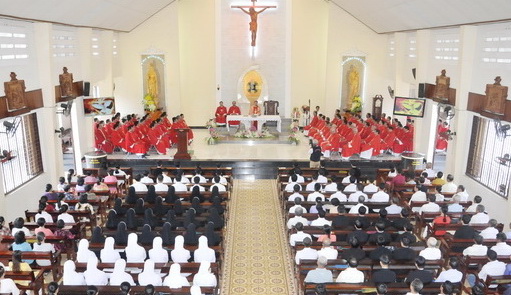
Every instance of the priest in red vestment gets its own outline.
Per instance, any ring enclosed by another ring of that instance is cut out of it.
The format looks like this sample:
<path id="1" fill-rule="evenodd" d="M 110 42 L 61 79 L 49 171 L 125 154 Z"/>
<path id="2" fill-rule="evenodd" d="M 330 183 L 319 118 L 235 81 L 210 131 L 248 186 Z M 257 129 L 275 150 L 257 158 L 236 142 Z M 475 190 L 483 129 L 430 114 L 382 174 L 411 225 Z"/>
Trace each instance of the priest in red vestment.
<path id="1" fill-rule="evenodd" d="M 236 105 L 236 101 L 232 101 L 232 105 L 228 110 L 228 115 L 241 115 L 241 111 L 239 107 Z M 240 122 L 241 121 L 231 121 L 230 124 L 235 126 L 239 126 Z"/>
<path id="2" fill-rule="evenodd" d="M 224 106 L 223 101 L 220 101 L 219 106 L 216 108 L 215 117 L 216 124 L 219 126 L 225 126 L 226 122 L 227 110 L 228 109 Z"/>
<path id="3" fill-rule="evenodd" d="M 447 139 L 448 137 L 447 133 L 449 129 L 447 121 L 442 123 L 441 120 L 437 128 L 437 135 L 436 150 L 440 151 L 444 151 L 448 148 L 448 143 Z"/>
<path id="4" fill-rule="evenodd" d="M 360 153 L 361 145 L 361 139 L 360 134 L 355 126 L 354 128 L 353 126 L 353 136 L 351 140 L 346 144 L 342 147 L 342 157 L 344 158 L 348 158 L 355 154 L 356 154 Z"/>
<path id="5" fill-rule="evenodd" d="M 105 132 L 104 127 L 104 123 L 105 122 L 101 121 L 97 124 L 97 126 L 95 130 L 95 145 L 96 149 L 104 151 L 104 152 L 109 154 L 113 152 L 114 147 L 112 143 L 110 141 L 110 136 Z"/>
<path id="6" fill-rule="evenodd" d="M 127 150 L 130 153 L 136 154 L 142 157 L 144 157 L 148 150 L 145 142 L 140 138 L 138 133 L 135 129 L 135 125 L 130 125 L 126 134 L 125 135 L 125 139 Z"/>

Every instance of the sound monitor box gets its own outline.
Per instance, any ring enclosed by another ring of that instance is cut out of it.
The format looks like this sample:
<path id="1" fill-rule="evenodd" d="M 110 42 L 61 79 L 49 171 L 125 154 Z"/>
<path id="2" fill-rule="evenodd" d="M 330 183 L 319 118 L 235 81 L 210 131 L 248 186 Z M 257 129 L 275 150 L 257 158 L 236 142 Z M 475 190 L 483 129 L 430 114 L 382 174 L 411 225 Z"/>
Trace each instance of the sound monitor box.
<path id="1" fill-rule="evenodd" d="M 423 83 L 419 83 L 418 93 L 418 97 L 420 98 L 424 98 L 425 96 L 425 85 L 427 84 Z"/>
<path id="2" fill-rule="evenodd" d="M 90 82 L 84 82 L 83 95 L 84 96 L 90 96 Z"/>

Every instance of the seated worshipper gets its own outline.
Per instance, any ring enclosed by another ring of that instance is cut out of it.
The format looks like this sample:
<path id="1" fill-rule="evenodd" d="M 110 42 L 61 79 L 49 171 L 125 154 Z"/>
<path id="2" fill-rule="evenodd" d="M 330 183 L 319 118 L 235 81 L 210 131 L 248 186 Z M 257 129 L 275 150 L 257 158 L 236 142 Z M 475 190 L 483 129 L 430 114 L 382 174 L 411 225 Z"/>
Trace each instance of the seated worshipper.
<path id="1" fill-rule="evenodd" d="M 32 269 L 29 264 L 34 262 L 33 261 L 35 260 L 23 260 L 21 259 L 22 255 L 22 251 L 18 250 L 13 250 L 12 256 L 12 260 L 9 262 L 8 266 L 10 270 L 14 272 L 27 271 L 32 271 Z"/>
<path id="2" fill-rule="evenodd" d="M 145 214 L 145 209 L 146 209 L 144 205 L 144 199 L 142 198 L 138 198 L 136 202 L 134 208 L 136 214 L 139 215 Z M 148 207 L 147 209 L 149 209 Z"/>
<path id="3" fill-rule="evenodd" d="M 326 171 L 327 173 L 326 169 L 323 168 L 322 170 L 321 167 L 318 171 L 318 175 L 317 182 L 321 184 L 326 184 L 328 183 L 328 179 L 325 175 Z"/>
<path id="4" fill-rule="evenodd" d="M 136 188 L 135 189 L 135 191 L 138 192 L 147 192 L 147 185 L 141 182 L 142 176 L 139 174 L 138 174 L 134 177 L 133 182 L 133 183 L 130 187 Z"/>
<path id="5" fill-rule="evenodd" d="M 308 272 L 304 280 L 305 283 L 313 283 L 317 284 L 324 283 L 328 283 L 333 282 L 333 275 L 331 270 L 327 270 L 326 268 L 327 262 L 327 258 L 323 256 L 320 255 L 317 260 L 317 268 L 314 269 L 309 271 Z"/>
<path id="6" fill-rule="evenodd" d="M 194 175 L 192 178 L 198 177 L 199 179 L 199 184 L 200 182 L 202 184 L 207 183 L 207 179 L 202 175 L 203 172 L 201 167 L 199 166 L 201 165 L 197 165 L 194 171 L 195 174 Z"/>
<path id="7" fill-rule="evenodd" d="M 398 235 L 396 240 L 399 241 L 405 237 L 409 239 L 411 243 L 415 243 L 417 240 L 416 236 L 413 233 L 413 226 L 410 222 L 403 227 L 403 231 L 404 230 L 401 234 Z"/>
<path id="8" fill-rule="evenodd" d="M 198 176 L 194 176 L 192 180 L 193 180 L 194 185 L 190 187 L 189 191 L 192 191 L 194 187 L 199 187 L 200 191 L 203 192 L 205 191 L 205 187 L 200 185 L 200 178 Z"/>
<path id="9" fill-rule="evenodd" d="M 461 219 L 462 221 L 462 226 L 457 229 L 454 234 L 454 238 L 459 239 L 472 239 L 475 237 L 476 233 L 475 229 L 469 225 L 472 217 L 471 215 L 467 214 L 463 215 Z"/>
<path id="10" fill-rule="evenodd" d="M 37 221 L 39 218 L 43 218 L 46 222 L 51 223 L 53 222 L 53 219 L 51 215 L 45 210 L 46 206 L 46 204 L 41 202 L 40 201 L 39 206 L 38 212 L 33 219 Z"/>
<path id="11" fill-rule="evenodd" d="M 218 230 L 223 228 L 225 223 L 223 218 L 221 217 L 216 208 L 212 207 L 211 206 L 208 210 L 209 215 L 207 219 L 207 222 L 213 222 L 215 230 Z"/>
<path id="12" fill-rule="evenodd" d="M 315 172 L 312 176 L 312 181 L 306 185 L 305 191 L 315 191 L 315 189 L 317 181 L 318 174 L 316 173 Z M 321 188 L 321 183 L 320 186 Z"/>
<path id="13" fill-rule="evenodd" d="M 458 188 L 458 186 L 453 182 L 454 178 L 453 175 L 449 174 L 448 174 L 446 178 L 446 183 L 442 185 L 442 192 L 445 193 L 456 193 Z"/>
<path id="14" fill-rule="evenodd" d="M 90 243 L 95 244 L 99 244 L 99 243 L 103 244 L 105 241 L 105 236 L 101 227 L 99 226 L 95 226 L 97 227 L 94 227 L 90 241 Z"/>
<path id="15" fill-rule="evenodd" d="M 314 214 L 316 214 L 320 211 L 318 210 L 322 210 L 326 212 L 326 208 L 323 205 L 322 201 L 320 197 L 317 197 L 315 201 L 315 204 L 310 207 L 309 213 Z"/>
<path id="16" fill-rule="evenodd" d="M 45 243 L 45 239 L 46 237 L 44 233 L 45 232 L 40 232 L 36 234 L 37 240 L 37 242 L 33 244 L 33 251 L 44 252 L 50 252 L 55 253 L 55 249 L 52 243 Z M 36 260 L 37 265 L 42 266 L 50 266 L 51 264 L 50 260 Z"/>
<path id="17" fill-rule="evenodd" d="M 65 228 L 65 224 L 64 220 L 60 219 L 57 222 L 57 228 L 54 233 L 54 236 L 63 238 L 66 240 L 71 240 L 75 239 L 75 235 L 68 229 Z M 64 252 L 67 250 L 67 243 L 65 242 L 63 243 L 58 243 L 54 244 L 55 250 L 59 251 Z"/>
<path id="18" fill-rule="evenodd" d="M 133 205 L 133 204 L 137 204 L 136 203 L 139 198 L 136 193 L 136 191 L 135 187 L 131 186 L 128 188 L 128 192 L 126 197 L 125 198 L 125 203 Z"/>
<path id="19" fill-rule="evenodd" d="M 117 227 L 117 230 L 114 236 L 115 244 L 118 245 L 126 245 L 128 240 L 127 223 L 123 222 L 120 222 Z M 133 210 L 127 212 L 134 212 Z"/>
<path id="20" fill-rule="evenodd" d="M 324 224 L 323 229 L 325 233 L 324 234 L 319 236 L 317 241 L 320 242 L 321 242 L 325 239 L 329 239 L 333 242 L 337 242 L 337 238 L 335 234 L 332 230 L 331 226 L 327 225 L 325 225 Z"/>
<path id="21" fill-rule="evenodd" d="M 379 261 L 381 256 L 384 255 L 388 255 L 389 257 L 392 255 L 392 251 L 385 247 L 386 242 L 384 237 L 380 235 L 380 236 L 377 237 L 376 243 L 378 247 L 370 252 L 369 257 L 374 261 Z"/>
<path id="22" fill-rule="evenodd" d="M 426 191 L 427 193 L 427 187 L 425 186 L 418 185 L 414 186 L 414 192 L 410 199 L 409 204 L 411 204 L 411 202 L 426 202 L 427 200 L 427 196 Z M 412 210 L 412 212 L 419 212 L 420 208 L 421 207 L 413 207 Z"/>
<path id="23" fill-rule="evenodd" d="M 348 268 L 340 272 L 336 280 L 337 283 L 363 283 L 364 281 L 364 273 L 361 271 L 357 269 L 358 264 L 358 260 L 353 257 L 348 260 Z"/>
<path id="24" fill-rule="evenodd" d="M 342 192 L 344 187 L 341 183 L 337 183 L 336 186 L 337 186 L 337 190 L 335 193 L 331 194 L 329 198 L 327 199 L 330 201 L 334 199 L 338 199 L 341 202 L 347 202 L 347 196 Z"/>
<path id="25" fill-rule="evenodd" d="M 141 233 L 138 238 L 138 242 L 143 245 L 151 245 L 156 235 L 152 230 L 151 226 L 147 224 L 144 224 Z"/>
<path id="26" fill-rule="evenodd" d="M 379 189 L 379 187 L 374 184 L 375 180 L 373 179 L 369 179 L 367 184 L 364 186 L 363 191 L 365 193 L 376 193 Z"/>
<path id="27" fill-rule="evenodd" d="M 424 212 L 429 212 L 427 213 L 433 212 L 435 213 L 440 212 L 440 207 L 436 202 L 435 204 L 436 198 L 437 197 L 433 194 L 429 194 L 427 197 L 428 201 L 429 202 L 421 206 L 419 210 L 419 214 L 421 214 Z"/>
<path id="28" fill-rule="evenodd" d="M 51 184 L 47 184 L 46 186 L 45 193 L 42 195 L 45 196 L 49 199 L 47 200 L 54 200 L 56 201 L 58 196 L 58 192 L 57 194 L 52 188 L 52 186 Z"/>
<path id="29" fill-rule="evenodd" d="M 20 231 L 15 234 L 14 239 L 14 243 L 11 245 L 12 251 L 19 251 L 23 252 L 28 251 L 32 251 L 32 249 L 31 245 L 27 242 L 26 241 L 25 233 L 22 231 Z M 34 260 L 24 260 L 22 261 L 30 264 L 34 262 Z"/>
<path id="30" fill-rule="evenodd" d="M 370 235 L 369 240 L 370 243 L 374 244 L 382 237 L 384 241 L 384 245 L 389 245 L 392 240 L 391 236 L 389 233 L 385 232 L 385 226 L 384 222 L 380 221 L 379 221 L 375 223 L 375 228 L 376 232 Z"/>
<path id="31" fill-rule="evenodd" d="M 92 186 L 92 191 L 97 192 L 105 192 L 110 191 L 109 187 L 108 186 L 104 181 L 103 179 L 99 178 L 98 177 L 98 181 Z"/>
<path id="32" fill-rule="evenodd" d="M 320 209 L 318 213 L 318 218 L 315 219 L 311 221 L 310 226 L 322 227 L 322 226 L 326 225 L 331 226 L 332 222 L 332 221 L 325 219 L 326 213 L 324 210 Z"/>
<path id="33" fill-rule="evenodd" d="M 215 251 L 214 249 L 208 247 L 208 240 L 206 236 L 201 236 L 199 239 L 199 243 L 198 247 L 194 252 L 194 262 L 199 263 L 205 261 L 209 262 L 214 263 L 216 262 L 216 258 Z"/>
<path id="34" fill-rule="evenodd" d="M 167 250 L 162 248 L 163 241 L 161 237 L 156 237 L 153 239 L 152 246 L 153 244 L 152 249 L 148 250 L 149 258 L 150 259 L 156 263 L 167 263 L 169 260 L 169 255 Z"/>
<path id="35" fill-rule="evenodd" d="M 218 210 L 217 211 L 219 215 L 223 215 L 225 211 L 224 205 L 223 207 L 221 203 L 222 202 L 220 197 L 216 196 L 213 197 L 210 200 L 211 203 L 213 204 L 210 206 Z"/>
<path id="36" fill-rule="evenodd" d="M 486 256 L 488 250 L 488 246 L 483 245 L 483 238 L 482 236 L 477 234 L 474 238 L 474 240 L 475 244 L 466 248 L 463 251 L 463 255 L 466 256 Z"/>
<path id="37" fill-rule="evenodd" d="M 186 230 L 183 234 L 184 240 L 185 245 L 196 246 L 198 243 L 198 236 L 196 230 L 196 224 L 192 223 L 191 223 L 186 226 Z"/>
<path id="38" fill-rule="evenodd" d="M 358 203 L 350 209 L 349 214 L 360 214 L 359 209 L 363 207 L 364 209 L 365 207 L 366 212 L 369 212 L 369 208 L 363 203 L 368 199 L 365 196 L 361 195 L 359 196 L 358 197 Z M 349 202 L 353 202 L 351 201 L 349 200 Z M 351 199 L 351 196 L 350 197 Z"/>
<path id="39" fill-rule="evenodd" d="M 10 235 L 10 231 L 8 227 L 5 226 L 5 218 L 2 216 L 0 216 L 0 235 Z"/>
<path id="40" fill-rule="evenodd" d="M 406 293 L 406 295 L 411 295 L 420 294 L 423 288 L 423 284 L 424 285 L 421 279 L 420 278 L 416 278 L 412 280 L 410 284 L 410 292 Z"/>
<path id="41" fill-rule="evenodd" d="M 488 223 L 490 225 L 479 233 L 483 238 L 484 239 L 496 239 L 497 235 L 499 232 L 498 228 L 497 230 L 498 223 L 496 219 L 490 219 Z"/>
<path id="42" fill-rule="evenodd" d="M 5 274 L 6 270 L 5 270 L 4 266 L 0 266 L 0 293 L 5 294 L 19 295 L 21 294 L 16 284 L 13 280 L 9 278 L 5 278 Z"/>
<path id="43" fill-rule="evenodd" d="M 440 250 L 437 246 L 438 242 L 436 238 L 432 237 L 429 237 L 427 241 L 427 248 L 426 248 L 421 251 L 420 250 L 419 256 L 423 257 L 427 260 L 438 260 L 442 258 L 442 254 Z"/>
<path id="44" fill-rule="evenodd" d="M 436 173 L 436 177 L 431 181 L 431 184 L 435 186 L 443 186 L 446 182 L 443 178 L 443 172 L 440 171 Z"/>
<path id="45" fill-rule="evenodd" d="M 26 227 L 24 225 L 24 219 L 21 217 L 19 217 L 15 219 L 13 223 L 13 228 L 11 232 L 12 236 L 16 236 L 16 233 L 20 232 L 20 231 L 24 233 L 25 236 L 31 236 L 30 230 Z"/>
<path id="46" fill-rule="evenodd" d="M 460 202 L 460 196 L 456 195 L 454 195 L 452 199 L 453 203 L 448 206 L 448 212 L 453 213 L 459 213 L 463 212 L 464 208 L 463 206 L 459 204 Z"/>
<path id="47" fill-rule="evenodd" d="M 162 279 L 160 275 L 160 274 L 155 272 L 155 262 L 150 259 L 149 259 L 144 262 L 144 266 L 143 270 L 138 276 L 138 281 L 139 285 L 144 286 L 150 285 L 157 286 L 162 286 Z"/>
<path id="48" fill-rule="evenodd" d="M 462 272 L 458 270 L 459 265 L 459 261 L 457 257 L 453 256 L 454 257 L 451 257 L 449 261 L 449 265 L 448 269 L 441 272 L 438 276 L 435 282 L 444 282 L 449 281 L 453 283 L 456 283 L 461 282 L 463 276 Z"/>
<path id="49" fill-rule="evenodd" d="M 183 287 L 190 286 L 190 284 L 186 278 L 181 274 L 181 268 L 180 264 L 176 263 L 173 263 L 170 267 L 168 275 L 165 278 L 163 282 L 163 286 L 166 286 L 172 289 L 178 289 Z"/>
<path id="50" fill-rule="evenodd" d="M 87 184 L 93 184 L 97 182 L 97 178 L 93 175 L 91 171 L 87 171 L 85 175 L 86 175 L 84 179 L 84 182 Z"/>
<path id="51" fill-rule="evenodd" d="M 109 285 L 116 286 L 120 286 L 123 282 L 127 282 L 131 285 L 134 286 L 135 284 L 134 280 L 131 274 L 130 274 L 126 272 L 126 261 L 123 259 L 117 259 L 114 265 L 114 269 L 110 276 L 110 278 Z"/>
<path id="52" fill-rule="evenodd" d="M 295 246 L 297 241 L 298 242 L 303 243 L 304 239 L 307 238 L 312 238 L 310 234 L 303 232 L 303 226 L 304 226 L 301 222 L 297 222 L 294 226 L 296 233 L 291 234 L 290 237 L 290 244 L 291 246 Z"/>
<path id="53" fill-rule="evenodd" d="M 396 273 L 393 271 L 389 269 L 390 259 L 388 255 L 384 255 L 380 256 L 380 263 L 381 269 L 373 272 L 372 276 L 372 280 L 375 284 L 384 283 L 392 283 L 396 282 Z"/>
<path id="54" fill-rule="evenodd" d="M 208 239 L 208 246 L 212 247 L 213 246 L 218 246 L 220 243 L 222 239 L 220 235 L 214 231 L 214 225 L 212 222 L 208 222 L 205 227 L 205 234 L 204 234 Z"/>
<path id="55" fill-rule="evenodd" d="M 409 272 L 408 276 L 404 279 L 404 282 L 412 282 L 416 279 L 418 279 L 424 283 L 424 284 L 428 284 L 432 282 L 433 280 L 433 276 L 431 272 L 427 270 L 424 270 L 425 264 L 426 264 L 426 260 L 423 256 L 418 256 L 415 260 L 415 265 L 417 269 Z"/>
<path id="56" fill-rule="evenodd" d="M 226 185 L 228 184 L 226 177 L 221 174 L 223 173 L 219 170 L 218 170 L 214 172 L 214 175 L 212 179 L 211 178 L 211 182 L 215 184 L 218 183 L 219 183 L 225 186 Z M 216 179 L 216 176 L 220 177 L 218 178 L 220 179 Z"/>
<path id="57" fill-rule="evenodd" d="M 100 254 L 100 256 L 101 262 L 106 263 L 114 263 L 121 258 L 118 250 L 117 252 L 114 248 L 115 241 L 113 237 L 107 237 L 105 240 L 103 249 L 101 249 Z"/>
<path id="58" fill-rule="evenodd" d="M 385 192 L 385 183 L 380 183 L 379 187 L 378 185 L 378 190 L 372 195 L 369 201 L 372 202 L 377 202 L 386 203 L 390 201 L 390 199 L 389 194 Z"/>
<path id="59" fill-rule="evenodd" d="M 400 261 L 414 261 L 416 258 L 416 252 L 412 249 L 410 247 L 411 242 L 409 238 L 405 237 L 403 237 L 400 242 L 401 243 L 401 247 L 397 247 L 392 254 L 392 258 L 395 260 Z"/>
<path id="60" fill-rule="evenodd" d="M 322 247 L 318 252 L 318 256 L 320 257 L 322 256 L 330 260 L 334 260 L 337 259 L 338 255 L 338 250 L 331 246 L 331 240 L 327 238 L 325 239 L 324 239 L 322 243 Z"/>
<path id="61" fill-rule="evenodd" d="M 295 184 L 293 188 L 293 194 L 292 194 L 288 197 L 288 201 L 293 202 L 296 198 L 300 198 L 303 202 L 305 200 L 303 195 L 301 194 L 300 193 L 300 188 L 299 184 Z"/>
<path id="62" fill-rule="evenodd" d="M 321 184 L 317 183 L 316 183 L 314 187 L 314 192 L 309 194 L 307 198 L 307 202 L 312 202 L 316 201 L 316 198 L 321 198 L 322 203 L 325 199 L 325 196 L 320 192 L 321 188 Z"/>
<path id="63" fill-rule="evenodd" d="M 382 284 L 377 284 L 376 289 L 376 295 L 384 295 L 388 293 L 388 289 L 386 284 L 380 283 Z"/>
<path id="64" fill-rule="evenodd" d="M 482 197 L 478 195 L 477 194 L 474 198 L 472 205 L 469 206 L 466 210 L 466 212 L 475 213 L 478 205 L 481 204 L 482 201 Z"/>
<path id="65" fill-rule="evenodd" d="M 461 202 L 468 202 L 469 196 L 467 192 L 465 191 L 465 187 L 462 185 L 458 185 L 456 191 L 455 195 L 459 196 Z"/>
<path id="66" fill-rule="evenodd" d="M 303 215 L 303 208 L 296 208 L 295 211 L 295 216 L 291 217 L 287 222 L 287 227 L 288 229 L 292 229 L 298 222 L 300 222 L 304 225 L 309 225 L 309 221 L 301 215 Z"/>
<path id="67" fill-rule="evenodd" d="M 356 201 L 360 199 L 360 197 L 364 197 L 364 202 L 367 202 L 368 200 L 368 195 L 362 192 L 363 186 L 364 185 L 360 183 L 356 185 L 356 189 L 355 192 L 351 193 L 348 198 L 348 202 L 358 202 Z"/>
<path id="68" fill-rule="evenodd" d="M 88 184 L 86 185 L 85 186 L 85 192 L 81 193 L 80 197 L 85 194 L 87 196 L 87 200 L 90 201 L 98 201 L 99 199 L 99 198 L 92 190 L 92 185 Z M 108 197 L 106 196 L 101 196 L 104 197 Z M 102 201 L 105 201 L 103 198 Z"/>
<path id="69" fill-rule="evenodd" d="M 82 273 L 80 273 L 76 272 L 76 267 L 75 262 L 71 260 L 68 260 L 64 262 L 63 269 L 63 277 L 62 284 L 67 285 L 86 285 L 85 280 L 85 279 Z"/>
<path id="70" fill-rule="evenodd" d="M 299 188 L 298 192 L 299 191 L 303 190 L 301 186 L 297 181 L 298 178 L 296 174 L 295 174 L 290 177 L 290 179 L 291 181 L 285 186 L 284 191 L 289 192 L 291 192 L 295 190 L 295 186 L 298 186 Z"/>
<path id="71" fill-rule="evenodd" d="M 300 260 L 314 260 L 318 259 L 318 254 L 316 249 L 311 248 L 312 242 L 311 238 L 307 237 L 303 239 L 303 242 L 304 248 L 300 250 L 296 251 L 295 258 L 295 262 L 298 266 L 301 263 Z"/>
<path id="72" fill-rule="evenodd" d="M 46 221 L 43 217 L 37 219 L 37 221 L 38 227 L 34 230 L 34 234 L 36 235 L 40 232 L 42 232 L 46 235 L 44 236 L 53 236 L 53 232 L 49 229 L 45 227 Z"/>
<path id="73" fill-rule="evenodd" d="M 444 196 L 441 192 L 441 186 L 434 186 L 435 193 L 436 199 L 437 202 L 441 202 L 445 201 L 445 197 Z"/>
<path id="74" fill-rule="evenodd" d="M 207 261 L 201 261 L 200 264 L 198 272 L 194 275 L 193 281 L 193 285 L 195 286 L 206 287 L 216 287 L 217 285 L 217 279 L 215 275 L 211 271 L 211 262 Z"/>
<path id="75" fill-rule="evenodd" d="M 432 224 L 442 225 L 446 225 L 451 223 L 451 218 L 447 215 L 448 211 L 448 207 L 445 205 L 444 204 L 441 208 L 441 215 L 436 217 L 433 219 Z M 439 231 L 435 231 L 434 235 L 438 237 L 444 236 L 446 233 L 446 231 L 442 230 L 437 230 Z"/>
<path id="76" fill-rule="evenodd" d="M 297 208 L 301 208 L 303 211 L 303 213 L 307 213 L 307 209 L 301 205 L 302 201 L 300 198 L 296 198 L 294 201 L 295 206 L 290 207 L 289 212 L 289 213 L 293 214 Z"/>
<path id="77" fill-rule="evenodd" d="M 157 184 L 154 185 L 155 191 L 158 192 L 167 192 L 168 190 L 168 185 L 163 183 L 164 179 L 164 178 L 162 174 L 161 174 L 157 176 Z"/>
<path id="78" fill-rule="evenodd" d="M 355 219 L 360 221 L 362 226 L 362 229 L 367 229 L 371 224 L 371 223 L 367 217 L 365 216 L 368 212 L 367 213 L 367 208 L 364 206 L 363 206 L 359 208 L 358 213 L 358 217 Z"/>
<path id="79" fill-rule="evenodd" d="M 201 200 L 199 199 L 200 198 L 195 196 L 192 198 L 191 207 L 195 210 L 196 216 L 200 216 L 206 210 L 202 207 L 201 202 Z"/>
<path id="80" fill-rule="evenodd" d="M 83 275 L 84 275 L 85 281 L 87 285 L 102 286 L 104 286 L 108 284 L 108 277 L 106 273 L 102 271 L 97 268 L 98 263 L 98 259 L 94 256 L 95 257 L 90 257 L 87 262 L 87 268 Z"/>
<path id="81" fill-rule="evenodd" d="M 327 203 L 323 206 L 324 210 L 325 210 L 329 213 L 333 214 L 335 213 L 339 213 L 337 210 L 340 204 L 339 200 L 335 198 L 328 203 Z M 344 208 L 344 205 L 343 206 Z"/>
<path id="82" fill-rule="evenodd" d="M 78 177 L 77 180 L 75 188 L 75 192 L 77 193 L 81 193 L 85 192 L 85 181 L 83 177 Z"/>
<path id="83" fill-rule="evenodd" d="M 392 215 L 401 214 L 403 207 L 399 206 L 399 198 L 395 197 L 393 197 L 389 200 L 391 200 L 391 205 L 386 207 L 385 208 L 387 212 L 387 214 Z M 373 196 L 374 198 L 374 195 Z"/>
<path id="84" fill-rule="evenodd" d="M 393 227 L 398 230 L 404 230 L 404 226 L 405 226 L 410 223 L 409 216 L 410 213 L 408 209 L 407 208 L 403 208 L 400 213 L 401 217 L 394 220 L 392 224 Z"/>
<path id="85" fill-rule="evenodd" d="M 85 239 L 81 239 L 78 245 L 78 249 L 76 255 L 76 261 L 80 263 L 87 263 L 90 257 L 97 257 L 93 251 L 89 250 L 89 241 Z"/>
<path id="86" fill-rule="evenodd" d="M 488 214 L 485 213 L 485 209 L 484 205 L 478 205 L 476 209 L 476 214 L 472 216 L 471 221 L 470 219 L 470 224 L 484 224 L 488 223 L 490 218 L 489 218 Z"/>
<path id="87" fill-rule="evenodd" d="M 154 184 L 154 180 L 150 177 L 149 176 L 149 171 L 144 171 L 143 176 L 142 178 L 141 176 L 140 182 L 147 185 L 148 184 Z"/>
<path id="88" fill-rule="evenodd" d="M 337 189 L 338 184 L 337 181 L 336 183 L 337 179 L 334 174 L 331 178 L 330 182 L 326 185 L 325 184 L 324 191 L 327 192 L 335 192 L 339 191 Z"/>
<path id="89" fill-rule="evenodd" d="M 94 214 L 94 210 L 93 206 L 89 203 L 88 202 L 87 193 L 86 195 L 85 193 L 80 196 L 79 203 L 78 202 L 75 206 L 75 211 L 82 211 L 89 212 L 92 214 Z M 87 222 L 90 220 L 86 217 L 81 217 L 79 218 L 81 222 Z"/>
<path id="90" fill-rule="evenodd" d="M 349 217 L 344 214 L 346 214 L 346 210 L 344 206 L 345 205 L 339 204 L 335 210 L 339 215 L 333 217 L 332 220 L 332 227 L 337 228 L 344 228 L 351 227 L 352 223 L 353 223 L 351 219 Z M 332 201 L 332 205 L 338 201 L 339 200 L 335 199 Z M 331 211 L 332 214 L 335 211 Z M 338 240 L 342 240 L 339 237 Z"/>
<path id="91" fill-rule="evenodd" d="M 378 213 L 379 213 L 379 218 L 372 224 L 376 225 L 377 222 L 381 222 L 384 224 L 384 228 L 390 228 L 392 225 L 392 221 L 387 218 L 387 211 L 384 209 L 380 209 Z"/>
<path id="92" fill-rule="evenodd" d="M 176 182 L 172 185 L 174 188 L 176 193 L 177 192 L 184 192 L 188 191 L 186 184 L 182 183 L 182 180 L 187 178 L 185 177 L 184 177 L 179 174 L 179 175 L 176 176 L 175 181 Z"/>
<path id="93" fill-rule="evenodd" d="M 492 250 L 488 250 L 487 254 L 489 261 L 484 265 L 483 265 L 478 274 L 478 278 L 484 282 L 485 282 L 488 275 L 493 276 L 500 276 L 505 274 L 506 268 L 506 264 L 503 262 L 497 260 L 497 253 Z M 470 286 L 474 286 L 476 281 L 474 275 L 468 275 L 467 280 Z M 496 288 L 498 285 L 490 285 L 489 288 Z"/>
<path id="94" fill-rule="evenodd" d="M 348 238 L 348 243 L 350 246 L 350 248 L 342 249 L 344 250 L 340 253 L 340 257 L 345 260 L 349 260 L 352 258 L 356 258 L 358 262 L 366 257 L 366 255 L 365 251 L 361 248 L 361 244 L 357 238 L 358 237 L 352 236 Z"/>
<path id="95" fill-rule="evenodd" d="M 114 209 L 110 210 L 107 215 L 107 220 L 105 224 L 105 227 L 108 229 L 116 229 L 118 222 L 119 224 L 120 218 L 118 217 L 122 214 L 118 214 L 117 211 L 114 205 Z M 122 205 L 120 203 L 117 208 L 122 209 Z M 120 198 L 116 199 L 116 204 L 118 200 L 122 202 Z"/>
<path id="96" fill-rule="evenodd" d="M 496 237 L 498 241 L 495 246 L 491 246 L 491 250 L 495 251 L 499 256 L 507 256 L 511 255 L 511 245 L 508 245 L 506 241 L 507 241 L 507 237 L 505 233 L 501 232 L 499 233 L 498 233 Z"/>
<path id="97" fill-rule="evenodd" d="M 220 176 L 216 175 L 215 177 L 214 175 L 214 183 L 210 188 L 210 190 L 214 188 L 212 187 L 217 187 L 219 192 L 226 192 L 227 190 L 226 185 L 220 183 Z"/>
<path id="98" fill-rule="evenodd" d="M 184 248 L 184 237 L 181 235 L 179 235 L 175 237 L 174 248 L 171 252 L 171 259 L 173 262 L 180 263 L 186 263 L 191 258 L 190 251 Z"/>
<path id="99" fill-rule="evenodd" d="M 146 251 L 142 246 L 138 245 L 138 237 L 136 233 L 130 233 L 128 236 L 128 241 L 125 250 L 127 261 L 128 263 L 133 262 L 143 262 L 147 258 Z"/>

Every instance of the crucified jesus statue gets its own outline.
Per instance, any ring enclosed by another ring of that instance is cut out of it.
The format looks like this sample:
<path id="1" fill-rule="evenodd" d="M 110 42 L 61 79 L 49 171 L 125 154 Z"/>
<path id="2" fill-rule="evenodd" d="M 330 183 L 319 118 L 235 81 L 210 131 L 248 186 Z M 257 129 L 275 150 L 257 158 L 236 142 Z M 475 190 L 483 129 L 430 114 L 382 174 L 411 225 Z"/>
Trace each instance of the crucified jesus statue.
<path id="1" fill-rule="evenodd" d="M 258 0 L 251 0 L 253 5 L 249 6 L 231 6 L 231 8 L 238 8 L 242 10 L 242 11 L 250 16 L 251 20 L 249 24 L 249 29 L 251 33 L 251 47 L 255 47 L 256 43 L 257 29 L 258 26 L 257 21 L 258 15 L 264 11 L 269 8 L 275 8 L 278 6 L 256 6 L 255 3 Z M 263 8 L 257 12 L 256 8 Z"/>

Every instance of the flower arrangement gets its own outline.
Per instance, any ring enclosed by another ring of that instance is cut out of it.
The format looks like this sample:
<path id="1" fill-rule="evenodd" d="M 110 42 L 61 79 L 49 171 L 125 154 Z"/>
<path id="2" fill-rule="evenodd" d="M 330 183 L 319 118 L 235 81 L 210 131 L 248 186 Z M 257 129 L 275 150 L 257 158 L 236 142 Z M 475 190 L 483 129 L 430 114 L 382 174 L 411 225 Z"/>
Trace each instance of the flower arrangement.
<path id="1" fill-rule="evenodd" d="M 206 141 L 208 145 L 213 145 L 217 143 L 219 136 L 219 134 L 216 128 L 217 126 L 216 121 L 215 123 L 214 119 L 210 119 L 206 124 L 206 126 L 209 132 L 209 137 L 205 138 Z"/>
<path id="2" fill-rule="evenodd" d="M 142 102 L 145 112 L 146 111 L 154 112 L 157 108 L 156 103 L 154 99 L 154 97 L 149 94 L 146 94 L 143 99 Z"/>
<path id="3" fill-rule="evenodd" d="M 362 111 L 362 100 L 360 96 L 354 96 L 352 102 L 351 113 L 358 113 Z"/>
<path id="4" fill-rule="evenodd" d="M 297 145 L 300 141 L 299 137 L 297 135 L 298 131 L 299 133 L 298 120 L 293 120 L 292 124 L 290 125 L 290 129 L 289 133 L 288 140 L 291 144 L 293 144 Z"/>
<path id="5" fill-rule="evenodd" d="M 248 130 L 245 129 L 243 124 L 240 124 L 240 126 L 237 131 L 234 135 L 234 137 L 239 138 L 271 138 L 275 136 L 269 132 L 268 128 L 264 127 L 260 130 L 259 131 L 253 126 Z"/>

